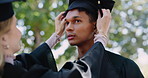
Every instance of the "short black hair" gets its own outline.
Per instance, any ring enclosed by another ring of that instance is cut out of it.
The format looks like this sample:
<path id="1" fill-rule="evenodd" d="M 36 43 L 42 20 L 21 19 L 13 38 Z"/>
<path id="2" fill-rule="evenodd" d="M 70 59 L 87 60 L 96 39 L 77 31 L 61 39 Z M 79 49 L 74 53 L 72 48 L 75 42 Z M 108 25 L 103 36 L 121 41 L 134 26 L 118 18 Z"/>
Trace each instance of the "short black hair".
<path id="1" fill-rule="evenodd" d="M 90 18 L 89 21 L 92 22 L 96 22 L 98 17 L 98 13 L 96 12 L 91 12 L 84 8 L 73 8 L 76 9 L 80 12 L 82 12 L 82 11 L 86 13 L 89 17 Z M 67 14 L 70 10 L 67 10 L 65 13 L 65 17 Z M 72 8 L 72 10 L 73 10 L 73 9 Z"/>

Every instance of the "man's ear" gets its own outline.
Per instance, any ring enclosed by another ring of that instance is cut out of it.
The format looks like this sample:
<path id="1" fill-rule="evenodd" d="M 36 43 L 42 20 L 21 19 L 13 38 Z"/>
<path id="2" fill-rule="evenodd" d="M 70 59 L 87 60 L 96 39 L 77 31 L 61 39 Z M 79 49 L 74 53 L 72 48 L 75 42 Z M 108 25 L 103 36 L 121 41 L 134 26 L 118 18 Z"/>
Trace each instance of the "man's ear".
<path id="1" fill-rule="evenodd" d="M 94 27 L 94 35 L 95 33 L 96 35 L 97 31 L 96 23 L 93 23 Z"/>
<path id="2" fill-rule="evenodd" d="M 92 23 L 96 26 L 97 23 L 96 22 Z"/>
<path id="3" fill-rule="evenodd" d="M 96 28 L 96 22 L 91 23 L 93 24 L 95 30 Z"/>

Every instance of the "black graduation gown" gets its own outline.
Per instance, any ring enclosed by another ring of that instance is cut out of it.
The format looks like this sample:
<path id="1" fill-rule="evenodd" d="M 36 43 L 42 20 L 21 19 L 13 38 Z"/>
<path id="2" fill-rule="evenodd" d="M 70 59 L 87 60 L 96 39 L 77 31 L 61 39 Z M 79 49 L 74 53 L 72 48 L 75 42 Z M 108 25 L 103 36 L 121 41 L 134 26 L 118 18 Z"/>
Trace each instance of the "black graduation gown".
<path id="1" fill-rule="evenodd" d="M 79 59 L 79 60 L 73 63 L 74 62 L 67 62 L 58 73 L 57 70 L 54 58 L 53 57 L 51 50 L 46 43 L 45 43 L 40 46 L 34 51 L 30 54 L 24 54 L 18 55 L 15 61 L 14 65 L 12 65 L 8 63 L 5 64 L 4 69 L 4 73 L 3 78 L 82 78 L 82 74 L 86 73 L 84 72 L 88 72 L 89 68 L 91 69 L 93 65 L 97 63 L 97 61 L 98 57 L 94 57 L 94 55 L 98 55 L 102 52 L 93 53 L 89 53 L 85 55 L 88 56 L 83 58 L 84 59 Z M 102 44 L 98 46 L 100 46 L 100 52 L 102 48 Z M 92 61 L 90 61 L 86 59 L 95 59 Z M 91 73 L 89 76 L 91 77 Z M 97 69 L 96 72 L 98 72 Z M 84 61 L 85 60 L 87 61 Z"/>
<path id="2" fill-rule="evenodd" d="M 83 57 L 73 63 L 71 62 L 67 62 L 58 73 L 57 70 L 55 63 L 55 59 L 54 61 L 53 56 L 49 47 L 45 43 L 35 50 L 35 51 L 28 55 L 27 54 L 23 55 L 19 55 L 16 61 L 16 64 L 14 68 L 11 64 L 6 64 L 5 67 L 6 71 L 4 73 L 4 78 L 45 78 L 82 78 L 81 74 L 86 71 L 87 71 L 88 67 L 89 66 L 91 70 L 91 78 L 144 78 L 140 71 L 138 67 L 133 61 L 123 57 L 119 55 L 117 55 L 105 50 L 103 46 L 100 42 L 96 42 L 92 47 Z M 12 68 L 13 70 L 11 71 L 10 69 Z M 19 69 L 19 71 L 16 70 Z M 87 63 L 84 63 L 85 62 Z M 21 71 L 22 70 L 24 71 Z M 14 71 L 16 72 L 13 72 Z"/>
<path id="3" fill-rule="evenodd" d="M 101 52 L 99 55 L 99 56 L 94 54 L 94 59 L 86 59 L 84 60 L 83 58 L 87 57 L 86 56 L 85 54 L 85 56 L 80 59 L 82 59 L 85 61 L 88 61 L 88 65 L 89 63 L 89 62 L 94 60 L 95 59 L 97 58 L 95 57 L 100 57 L 100 58 L 96 60 L 98 60 L 96 64 L 93 64 L 91 70 L 92 74 L 92 78 L 144 78 L 144 77 L 141 72 L 139 68 L 135 62 L 129 59 L 113 53 L 114 52 L 110 52 L 106 50 L 105 50 L 103 46 L 102 46 L 100 51 L 100 46 L 98 46 L 102 44 L 98 42 L 94 44 L 94 49 L 93 47 L 86 53 L 92 53 L 90 52 L 94 53 Z M 96 72 L 96 70 L 99 70 L 99 72 Z"/>
<path id="4" fill-rule="evenodd" d="M 102 62 L 101 71 L 101 73 L 100 78 L 117 78 L 113 76 L 119 76 L 119 78 L 144 78 L 144 77 L 141 72 L 137 64 L 133 61 L 129 59 L 113 53 L 108 51 L 105 51 Z"/>

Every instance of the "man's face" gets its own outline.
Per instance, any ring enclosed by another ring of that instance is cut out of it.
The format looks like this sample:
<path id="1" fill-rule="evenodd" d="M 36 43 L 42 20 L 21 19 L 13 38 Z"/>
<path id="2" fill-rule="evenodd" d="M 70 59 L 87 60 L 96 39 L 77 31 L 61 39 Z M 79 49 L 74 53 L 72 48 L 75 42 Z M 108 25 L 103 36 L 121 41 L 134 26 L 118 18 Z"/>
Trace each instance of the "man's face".
<path id="1" fill-rule="evenodd" d="M 71 45 L 75 45 L 79 46 L 77 45 L 81 45 L 91 42 L 93 42 L 94 34 L 94 28 L 95 24 L 94 26 L 95 23 L 91 23 L 89 19 L 89 16 L 83 11 L 80 12 L 76 9 L 69 11 L 66 16 L 65 19 L 66 17 L 66 26 L 65 24 L 66 28 L 66 32 L 67 38 L 70 44 Z"/>

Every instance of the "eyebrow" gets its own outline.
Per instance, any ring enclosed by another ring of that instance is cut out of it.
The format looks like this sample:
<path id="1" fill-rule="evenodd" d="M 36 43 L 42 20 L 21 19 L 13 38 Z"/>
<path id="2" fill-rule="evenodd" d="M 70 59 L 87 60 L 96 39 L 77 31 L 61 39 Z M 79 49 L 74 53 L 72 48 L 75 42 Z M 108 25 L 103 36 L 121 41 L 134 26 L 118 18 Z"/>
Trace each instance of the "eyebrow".
<path id="1" fill-rule="evenodd" d="M 73 16 L 72 19 L 81 18 L 83 17 L 80 16 Z M 67 20 L 66 18 L 65 20 Z"/>
<path id="2" fill-rule="evenodd" d="M 75 16 L 73 17 L 74 19 L 79 18 L 83 18 L 80 16 Z"/>

